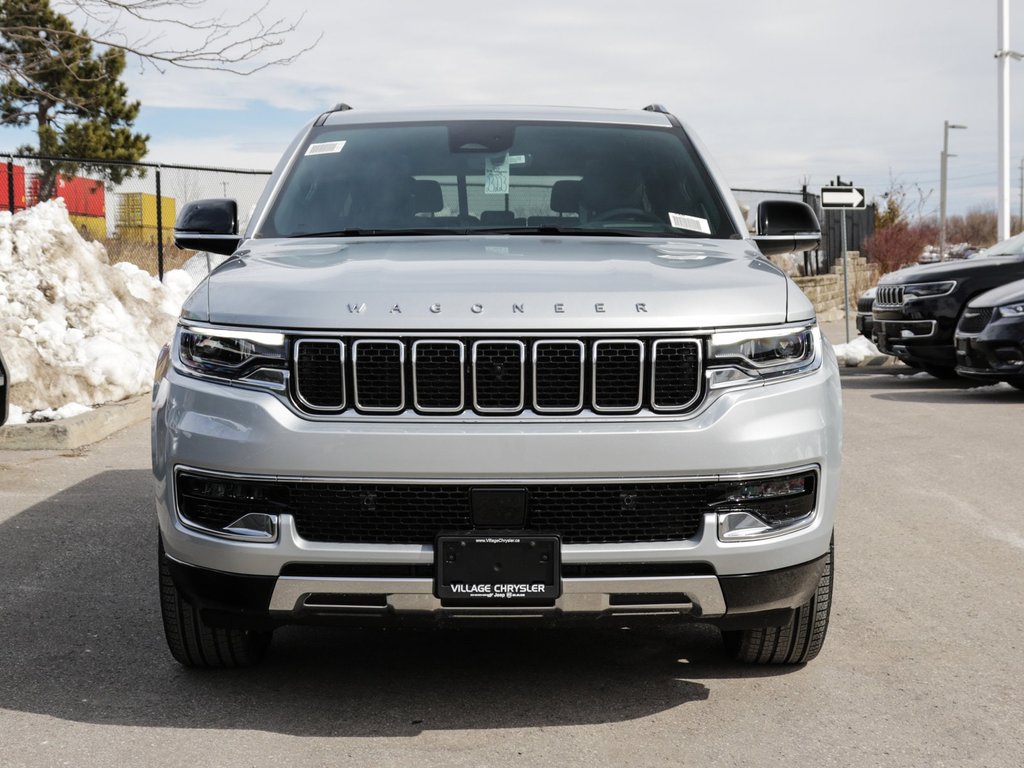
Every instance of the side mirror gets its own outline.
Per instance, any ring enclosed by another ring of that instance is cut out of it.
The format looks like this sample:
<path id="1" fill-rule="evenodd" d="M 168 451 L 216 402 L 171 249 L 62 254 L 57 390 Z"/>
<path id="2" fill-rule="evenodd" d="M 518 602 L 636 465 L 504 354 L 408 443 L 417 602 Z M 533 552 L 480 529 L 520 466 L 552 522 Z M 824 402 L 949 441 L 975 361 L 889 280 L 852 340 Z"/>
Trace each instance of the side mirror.
<path id="1" fill-rule="evenodd" d="M 237 202 L 232 199 L 207 199 L 187 203 L 178 214 L 174 229 L 174 243 L 179 248 L 204 251 L 227 255 L 231 255 L 237 249 L 240 239 L 238 232 L 238 215 Z"/>
<path id="2" fill-rule="evenodd" d="M 821 237 L 820 226 L 814 211 L 809 205 L 798 201 L 769 200 L 759 203 L 757 211 L 757 233 L 753 239 L 765 255 L 773 255 L 812 249 L 818 246 Z"/>
<path id="3" fill-rule="evenodd" d="M 7 422 L 8 415 L 8 398 L 9 378 L 2 355 L 0 355 L 0 426 Z"/>

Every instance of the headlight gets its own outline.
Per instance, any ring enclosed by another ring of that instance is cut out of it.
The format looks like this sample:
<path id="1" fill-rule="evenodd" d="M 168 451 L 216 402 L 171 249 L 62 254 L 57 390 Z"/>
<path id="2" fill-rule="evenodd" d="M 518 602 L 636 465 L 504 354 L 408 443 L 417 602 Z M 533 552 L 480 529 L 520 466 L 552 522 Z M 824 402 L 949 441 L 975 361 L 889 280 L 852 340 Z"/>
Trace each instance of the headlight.
<path id="1" fill-rule="evenodd" d="M 942 282 L 914 283 L 904 285 L 904 298 L 915 298 L 936 297 L 950 294 L 956 286 L 956 281 L 946 281 Z"/>
<path id="2" fill-rule="evenodd" d="M 711 338 L 709 367 L 712 388 L 748 383 L 755 381 L 803 374 L 816 369 L 820 364 L 820 332 L 815 324 L 810 326 L 721 332 L 713 334 Z"/>
<path id="3" fill-rule="evenodd" d="M 1000 316 L 1010 318 L 1015 318 L 1024 316 L 1024 303 L 1019 302 L 997 307 Z"/>
<path id="4" fill-rule="evenodd" d="M 175 358 L 178 370 L 186 374 L 242 382 L 273 389 L 283 389 L 287 382 L 287 353 L 285 336 L 279 333 L 179 325 L 176 333 L 175 346 Z"/>

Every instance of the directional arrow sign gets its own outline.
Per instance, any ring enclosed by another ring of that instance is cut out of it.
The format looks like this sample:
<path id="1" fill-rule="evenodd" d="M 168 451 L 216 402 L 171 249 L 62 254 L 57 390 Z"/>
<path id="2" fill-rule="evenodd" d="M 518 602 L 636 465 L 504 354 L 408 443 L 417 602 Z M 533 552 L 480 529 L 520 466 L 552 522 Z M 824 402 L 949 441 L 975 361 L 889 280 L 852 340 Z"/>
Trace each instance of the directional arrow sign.
<path id="1" fill-rule="evenodd" d="M 821 187 L 821 204 L 823 209 L 865 209 L 864 189 L 850 186 Z"/>

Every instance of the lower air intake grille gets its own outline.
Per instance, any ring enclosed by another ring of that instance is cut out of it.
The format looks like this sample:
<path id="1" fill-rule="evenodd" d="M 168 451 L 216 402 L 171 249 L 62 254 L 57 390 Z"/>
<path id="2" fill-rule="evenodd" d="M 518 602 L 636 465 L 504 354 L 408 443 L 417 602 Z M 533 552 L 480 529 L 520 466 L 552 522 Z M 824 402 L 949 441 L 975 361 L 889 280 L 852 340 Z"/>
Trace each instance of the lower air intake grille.
<path id="1" fill-rule="evenodd" d="M 967 308 L 964 312 L 959 323 L 957 330 L 962 333 L 971 334 L 976 334 L 981 332 L 986 327 L 993 317 L 994 308 Z"/>

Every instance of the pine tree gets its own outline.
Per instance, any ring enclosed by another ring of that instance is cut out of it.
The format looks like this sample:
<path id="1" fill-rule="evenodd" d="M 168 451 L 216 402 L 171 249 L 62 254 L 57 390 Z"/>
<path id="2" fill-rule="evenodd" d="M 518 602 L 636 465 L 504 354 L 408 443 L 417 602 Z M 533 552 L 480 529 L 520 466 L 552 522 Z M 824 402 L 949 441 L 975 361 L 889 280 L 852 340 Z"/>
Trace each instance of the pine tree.
<path id="1" fill-rule="evenodd" d="M 125 67 L 125 54 L 121 50 L 109 49 L 97 54 L 87 34 L 74 28 L 69 19 L 51 9 L 48 0 L 3 0 L 0 4 L 0 68 L 20 73 L 0 83 L 0 123 L 19 127 L 34 126 L 38 137 L 38 147 L 22 147 L 19 151 L 34 151 L 43 156 L 89 158 L 130 162 L 138 161 L 145 155 L 149 136 L 131 131 L 141 103 L 128 100 L 127 89 L 120 79 Z M 79 165 L 66 162 L 43 161 L 39 197 L 42 201 L 52 196 L 57 174 L 74 175 Z M 133 173 L 131 167 L 105 166 L 88 166 L 115 184 Z M 37 30 L 34 34 L 19 34 L 14 30 Z"/>

